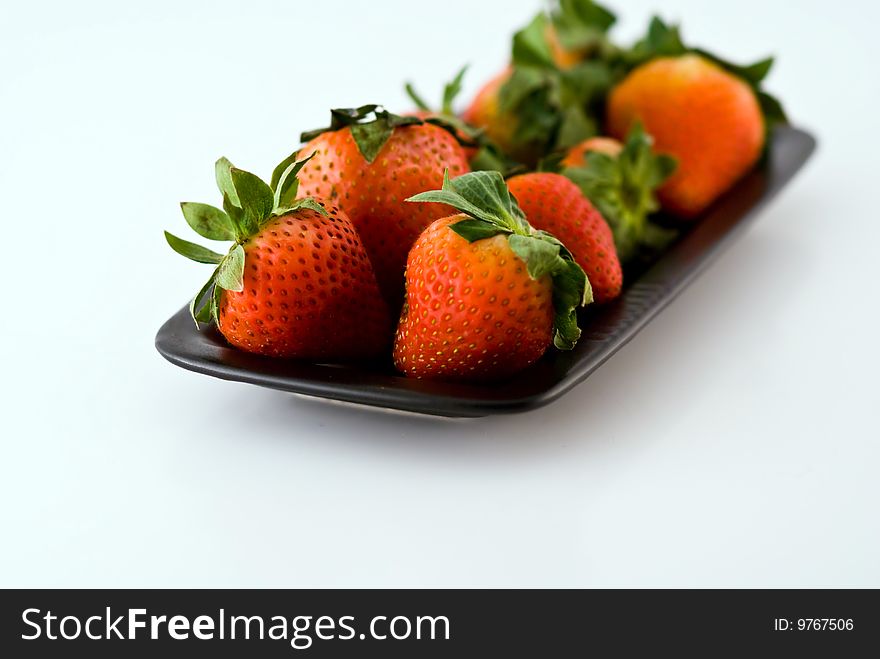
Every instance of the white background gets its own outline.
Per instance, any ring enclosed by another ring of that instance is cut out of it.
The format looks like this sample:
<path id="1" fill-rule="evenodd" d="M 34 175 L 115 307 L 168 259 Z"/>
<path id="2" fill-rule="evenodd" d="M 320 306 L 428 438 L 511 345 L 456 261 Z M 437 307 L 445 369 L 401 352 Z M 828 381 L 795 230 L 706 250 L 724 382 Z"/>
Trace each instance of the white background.
<path id="1" fill-rule="evenodd" d="M 774 51 L 780 58 L 768 86 L 785 100 L 795 122 L 819 134 L 820 153 L 751 231 L 622 352 L 558 403 L 527 415 L 455 422 L 328 404 L 187 373 L 164 362 L 151 345 L 157 327 L 199 287 L 207 272 L 170 252 L 161 236 L 164 228 L 186 233 L 178 200 L 217 201 L 211 165 L 220 154 L 264 176 L 297 145 L 298 131 L 326 124 L 328 108 L 379 101 L 406 110 L 400 82 L 412 76 L 425 95 L 439 95 L 442 82 L 464 62 L 473 63 L 466 94 L 505 63 L 509 33 L 537 9 L 534 0 L 333 2 L 143 2 L 3 3 L 0 27 L 0 214 L 3 232 L 0 355 L 2 434 L 0 471 L 0 586 L 880 586 L 878 263 L 878 3 L 868 2 L 626 0 L 619 35 L 636 36 L 653 10 L 684 21 L 686 38 L 744 62 Z"/>

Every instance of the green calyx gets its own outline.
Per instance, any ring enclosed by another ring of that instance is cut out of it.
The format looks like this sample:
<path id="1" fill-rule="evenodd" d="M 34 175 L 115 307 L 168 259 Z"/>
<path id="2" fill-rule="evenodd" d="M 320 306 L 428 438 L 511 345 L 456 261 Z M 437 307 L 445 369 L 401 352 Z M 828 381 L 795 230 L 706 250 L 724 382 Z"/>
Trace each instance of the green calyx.
<path id="1" fill-rule="evenodd" d="M 442 190 L 424 192 L 407 200 L 413 202 L 442 203 L 451 206 L 469 217 L 449 226 L 451 230 L 470 242 L 505 234 L 514 253 L 525 262 L 529 276 L 536 280 L 548 274 L 553 280 L 554 328 L 554 345 L 561 350 L 572 350 L 582 333 L 577 324 L 576 309 L 592 302 L 592 289 L 585 273 L 562 243 L 549 233 L 535 230 L 529 223 L 510 192 L 501 174 L 495 171 L 476 171 L 451 180 L 446 171 Z"/>
<path id="2" fill-rule="evenodd" d="M 621 152 L 615 156 L 597 152 L 586 152 L 584 166 L 564 168 L 561 173 L 574 182 L 608 222 L 613 232 L 618 255 L 622 261 L 630 261 L 642 247 L 651 250 L 664 247 L 677 235 L 675 231 L 661 227 L 650 221 L 649 216 L 661 208 L 654 191 L 676 170 L 677 163 L 673 157 L 655 154 L 652 149 L 653 141 L 639 123 L 631 129 Z"/>
<path id="3" fill-rule="evenodd" d="M 608 45 L 606 34 L 616 22 L 616 16 L 608 9 L 590 0 L 559 0 L 557 7 L 550 14 L 550 18 L 560 44 L 566 49 L 582 53 L 603 48 Z"/>
<path id="4" fill-rule="evenodd" d="M 456 118 L 454 107 L 455 100 L 462 90 L 464 76 L 467 72 L 468 66 L 463 66 L 453 79 L 445 85 L 440 109 L 436 110 L 429 105 L 417 92 L 412 83 L 408 82 L 405 85 L 405 90 L 407 94 L 419 110 L 449 117 Z"/>
<path id="5" fill-rule="evenodd" d="M 235 167 L 224 157 L 215 163 L 216 181 L 223 198 L 223 210 L 206 204 L 185 202 L 180 205 L 186 221 L 195 232 L 209 240 L 234 242 L 227 253 L 222 254 L 165 232 L 166 241 L 173 250 L 191 260 L 217 266 L 210 278 L 190 303 L 190 312 L 197 325 L 201 322 L 217 321 L 220 292 L 224 290 L 240 292 L 244 287 L 243 280 L 245 261 L 244 244 L 274 218 L 305 207 L 326 215 L 324 208 L 314 199 L 296 199 L 298 185 L 297 174 L 314 154 L 297 162 L 295 153 L 282 162 L 273 173 L 271 186 L 255 175 Z"/>
<path id="6" fill-rule="evenodd" d="M 687 46 L 682 39 L 679 26 L 667 24 L 656 15 L 650 22 L 647 34 L 624 55 L 631 69 L 654 58 L 679 56 L 690 53 L 703 57 L 721 68 L 745 81 L 752 89 L 758 100 L 765 118 L 765 124 L 768 131 L 776 125 L 788 123 L 788 118 L 780 101 L 763 89 L 763 82 L 773 67 L 774 57 L 769 57 L 750 65 L 738 65 L 723 59 L 712 53 L 702 49 Z"/>
<path id="7" fill-rule="evenodd" d="M 406 83 L 404 90 L 419 110 L 432 115 L 427 121 L 441 122 L 444 127 L 453 129 L 456 137 L 463 146 L 475 148 L 476 152 L 469 158 L 472 171 L 497 171 L 506 176 L 512 175 L 522 166 L 506 155 L 486 134 L 484 130 L 476 128 L 462 120 L 455 112 L 454 102 L 462 89 L 464 76 L 468 67 L 464 66 L 444 88 L 442 103 L 439 110 L 435 110 L 418 94 L 412 83 Z"/>
<path id="8" fill-rule="evenodd" d="M 541 154 L 570 147 L 599 133 L 604 101 L 612 86 L 622 77 L 623 69 L 615 54 L 617 50 L 607 38 L 606 33 L 615 20 L 611 13 L 593 2 L 572 0 L 560 3 L 558 10 L 550 15 L 540 13 L 523 29 L 514 35 L 512 53 L 513 71 L 499 93 L 501 111 L 516 118 L 512 152 L 530 164 Z M 569 68 L 561 68 L 556 63 L 546 35 L 551 27 L 556 31 L 560 43 L 565 47 L 576 48 L 582 60 Z"/>
<path id="9" fill-rule="evenodd" d="M 464 135 L 458 133 L 460 126 L 454 125 L 447 117 L 439 116 L 423 119 L 412 116 L 402 116 L 391 113 L 381 105 L 369 104 L 355 108 L 347 108 L 331 109 L 331 126 L 304 132 L 300 136 L 301 142 L 308 142 L 324 133 L 349 128 L 359 151 L 368 163 L 374 162 L 382 148 L 397 128 L 411 126 L 430 124 L 443 128 L 455 137 L 463 146 L 473 146 Z"/>

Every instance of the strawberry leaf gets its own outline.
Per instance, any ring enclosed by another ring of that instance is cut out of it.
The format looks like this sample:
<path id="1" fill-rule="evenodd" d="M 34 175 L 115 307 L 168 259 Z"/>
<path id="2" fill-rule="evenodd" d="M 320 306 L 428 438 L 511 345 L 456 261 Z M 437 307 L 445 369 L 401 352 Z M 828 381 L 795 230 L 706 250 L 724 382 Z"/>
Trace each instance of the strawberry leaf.
<path id="1" fill-rule="evenodd" d="M 598 130 L 595 119 L 589 117 L 579 105 L 571 105 L 564 111 L 556 139 L 556 149 L 567 149 L 597 134 Z"/>
<path id="2" fill-rule="evenodd" d="M 283 160 L 274 168 L 270 181 L 270 186 L 273 190 L 277 191 L 280 180 L 282 176 L 287 170 L 289 166 L 297 161 L 299 149 L 288 156 Z"/>
<path id="3" fill-rule="evenodd" d="M 525 236 L 513 234 L 509 236 L 509 243 L 511 248 L 526 264 L 528 273 L 531 278 L 536 280 L 555 271 L 564 265 L 560 252 L 560 245 L 550 241 L 543 240 L 534 236 Z"/>
<path id="4" fill-rule="evenodd" d="M 511 195 L 500 173 L 493 171 L 472 172 L 451 180 L 446 170 L 442 190 L 421 193 L 406 200 L 412 202 L 426 202 L 447 204 L 475 219 L 496 227 L 495 233 L 504 232 L 519 232 L 525 234 L 529 231 L 524 215 Z"/>
<path id="5" fill-rule="evenodd" d="M 512 55 L 512 61 L 515 66 L 525 66 L 543 68 L 554 70 L 556 67 L 551 49 L 546 37 L 548 22 L 546 14 L 540 13 L 524 28 L 515 34 L 513 38 Z"/>
<path id="6" fill-rule="evenodd" d="M 545 232 L 534 232 L 531 236 L 514 235 L 508 237 L 509 244 L 514 253 L 525 262 L 529 276 L 536 281 L 547 274 L 553 279 L 554 323 L 554 345 L 561 350 L 569 350 L 573 348 L 581 335 L 581 331 L 577 324 L 576 309 L 592 302 L 592 289 L 585 273 L 558 239 Z"/>
<path id="7" fill-rule="evenodd" d="M 598 106 L 597 112 L 603 108 L 606 97 L 615 82 L 615 72 L 607 62 L 599 61 L 586 61 L 560 73 L 560 81 L 559 86 L 560 102 L 563 107 L 570 105 L 577 105 L 583 108 Z"/>
<path id="8" fill-rule="evenodd" d="M 388 121 L 377 121 L 365 124 L 356 124 L 351 127 L 351 132 L 359 150 L 368 163 L 372 163 L 376 158 L 384 145 L 393 133 L 394 128 Z"/>
<path id="9" fill-rule="evenodd" d="M 201 307 L 193 316 L 194 320 L 195 320 L 197 329 L 200 329 L 200 323 L 208 323 L 215 319 L 214 308 L 214 291 L 219 289 L 215 288 L 211 290 L 210 296 Z"/>
<path id="10" fill-rule="evenodd" d="M 181 207 L 184 217 L 191 228 L 201 236 L 211 240 L 222 241 L 234 240 L 236 236 L 233 222 L 225 212 L 210 205 L 191 202 L 182 202 Z"/>
<path id="11" fill-rule="evenodd" d="M 532 165 L 552 149 L 580 141 L 596 133 L 603 112 L 605 99 L 608 92 L 622 72 L 619 67 L 601 59 L 586 61 L 564 70 L 551 66 L 524 65 L 521 57 L 499 92 L 499 103 L 501 111 L 513 125 L 513 137 L 506 146 L 512 156 Z"/>
<path id="12" fill-rule="evenodd" d="M 326 217 L 330 215 L 321 203 L 312 198 L 305 198 L 303 199 L 295 200 L 288 206 L 277 208 L 273 211 L 273 215 L 279 216 L 302 209 L 307 209 L 312 210 Z"/>
<path id="13" fill-rule="evenodd" d="M 212 319 L 211 308 L 211 300 L 213 297 L 213 290 L 215 285 L 217 270 L 215 269 L 211 276 L 191 302 L 189 307 L 190 313 L 198 328 L 200 322 L 208 322 Z M 208 295 L 212 296 L 208 300 L 204 300 Z"/>
<path id="14" fill-rule="evenodd" d="M 787 115 L 782 104 L 778 99 L 766 92 L 760 91 L 758 94 L 758 100 L 763 112 L 768 130 L 775 125 L 789 123 Z"/>
<path id="15" fill-rule="evenodd" d="M 238 292 L 244 290 L 243 278 L 245 261 L 245 253 L 242 245 L 237 244 L 222 261 L 219 265 L 216 276 L 216 285 L 226 290 Z"/>
<path id="16" fill-rule="evenodd" d="M 536 68 L 523 68 L 517 67 L 513 71 L 501 88 L 499 95 L 500 110 L 504 113 L 513 112 L 530 96 L 548 87 L 548 80 L 545 74 Z"/>
<path id="17" fill-rule="evenodd" d="M 450 225 L 450 229 L 462 237 L 469 242 L 473 242 L 479 240 L 491 237 L 506 232 L 495 225 L 481 220 L 470 219 L 466 219 Z"/>
<path id="18" fill-rule="evenodd" d="M 249 234 L 244 224 L 245 220 L 244 215 L 244 211 L 238 206 L 234 204 L 228 195 L 224 192 L 223 199 L 223 208 L 229 217 L 235 228 L 237 241 L 247 238 Z"/>
<path id="19" fill-rule="evenodd" d="M 314 152 L 306 158 L 289 163 L 273 185 L 274 193 L 274 208 L 288 207 L 295 201 L 298 190 L 298 174 L 307 163 L 318 153 Z M 275 179 L 274 173 L 272 178 Z"/>
<path id="20" fill-rule="evenodd" d="M 463 84 L 463 79 L 469 66 L 462 67 L 453 79 L 445 85 L 442 100 L 441 109 L 441 113 L 447 115 L 454 115 L 454 109 L 453 105 L 455 100 L 462 90 Z"/>
<path id="21" fill-rule="evenodd" d="M 223 195 L 228 196 L 231 202 L 236 206 L 240 206 L 240 202 L 234 185 L 232 180 L 231 171 L 233 167 L 232 163 L 223 156 L 215 162 L 215 176 L 218 187 Z"/>
<path id="22" fill-rule="evenodd" d="M 220 313 L 219 312 L 222 294 L 224 289 L 215 285 L 210 302 L 210 315 L 215 323 L 219 324 Z"/>
<path id="23" fill-rule="evenodd" d="M 666 56 L 676 56 L 684 54 L 688 51 L 681 38 L 680 31 L 678 25 L 668 25 L 656 15 L 650 21 L 647 34 L 632 48 L 628 56 L 636 65 L 655 58 Z"/>
<path id="24" fill-rule="evenodd" d="M 554 330 L 554 346 L 560 350 L 572 350 L 582 334 L 577 321 L 577 308 L 590 304 L 593 300 L 592 288 L 588 278 L 582 268 L 571 259 L 565 261 L 565 266 L 554 273 L 553 278 Z"/>
<path id="25" fill-rule="evenodd" d="M 381 109 L 382 106 L 375 104 L 368 104 L 355 108 L 343 108 L 331 109 L 331 121 L 330 130 L 338 130 L 367 119 Z"/>
<path id="26" fill-rule="evenodd" d="M 261 225 L 271 214 L 274 206 L 274 196 L 270 187 L 256 175 L 233 167 L 230 171 L 233 185 L 239 199 L 239 205 L 243 212 L 244 226 L 249 236 L 258 232 Z"/>
<path id="27" fill-rule="evenodd" d="M 426 112 L 431 112 L 433 111 L 429 104 L 421 97 L 415 89 L 412 83 L 407 82 L 404 87 L 407 94 L 419 110 Z"/>
<path id="28" fill-rule="evenodd" d="M 604 36 L 616 21 L 616 16 L 609 10 L 591 0 L 559 0 L 558 9 L 551 14 L 551 19 L 560 43 L 565 48 L 569 50 L 583 50 L 591 48 L 603 42 Z"/>
<path id="29" fill-rule="evenodd" d="M 173 250 L 185 257 L 189 259 L 201 263 L 218 264 L 224 259 L 223 255 L 217 253 L 200 245 L 185 240 L 177 237 L 166 231 L 164 233 L 166 240 Z"/>
<path id="30" fill-rule="evenodd" d="M 738 65 L 723 59 L 712 53 L 703 49 L 697 48 L 691 48 L 690 52 L 697 54 L 744 80 L 754 87 L 758 87 L 767 76 L 772 68 L 774 62 L 774 58 L 770 57 L 750 65 Z"/>

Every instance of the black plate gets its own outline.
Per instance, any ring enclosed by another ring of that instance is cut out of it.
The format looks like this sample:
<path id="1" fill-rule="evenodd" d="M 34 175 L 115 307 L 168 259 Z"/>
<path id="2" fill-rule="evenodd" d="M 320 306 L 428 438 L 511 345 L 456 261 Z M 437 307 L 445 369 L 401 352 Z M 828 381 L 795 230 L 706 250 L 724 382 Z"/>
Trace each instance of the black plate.
<path id="1" fill-rule="evenodd" d="M 412 380 L 396 374 L 390 366 L 330 366 L 269 359 L 240 352 L 227 346 L 217 330 L 197 331 L 186 307 L 169 319 L 158 332 L 155 346 L 166 359 L 183 368 L 224 379 L 245 382 L 290 392 L 350 402 L 444 416 L 473 417 L 523 411 L 548 404 L 581 382 L 631 339 L 702 271 L 791 179 L 813 153 L 817 142 L 809 133 L 793 128 L 782 128 L 775 131 L 769 157 L 764 166 L 746 177 L 651 265 L 629 281 L 621 297 L 611 304 L 585 309 L 581 323 L 584 333 L 575 350 L 565 354 L 551 349 L 540 362 L 506 382 L 492 385 L 472 385 Z"/>

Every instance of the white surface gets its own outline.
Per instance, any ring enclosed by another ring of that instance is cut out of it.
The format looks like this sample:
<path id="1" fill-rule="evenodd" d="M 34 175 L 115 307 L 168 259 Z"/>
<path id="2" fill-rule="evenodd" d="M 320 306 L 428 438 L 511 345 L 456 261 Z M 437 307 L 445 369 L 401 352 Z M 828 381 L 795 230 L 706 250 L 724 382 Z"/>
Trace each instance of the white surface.
<path id="1" fill-rule="evenodd" d="M 548 408 L 520 416 L 472 421 L 446 421 L 315 402 L 191 374 L 166 364 L 151 346 L 156 328 L 201 284 L 206 272 L 171 253 L 160 230 L 185 230 L 178 200 L 214 201 L 212 163 L 220 154 L 263 175 L 295 146 L 298 131 L 325 123 L 328 107 L 377 101 L 403 106 L 400 82 L 409 75 L 428 96 L 463 62 L 472 61 L 467 93 L 504 62 L 509 31 L 529 18 L 537 2 L 448 0 L 440 13 L 428 1 L 391 2 L 280 2 L 4 3 L 0 35 L 0 186 L 4 235 L 0 492 L 0 586 L 880 586 L 877 293 L 879 228 L 877 204 L 878 4 L 871 2 L 782 2 L 619 1 L 622 35 L 636 35 L 654 7 L 685 22 L 686 37 L 744 61 L 775 51 L 781 60 L 768 85 L 784 99 L 797 123 L 815 130 L 821 141 L 819 156 L 747 234 L 647 329 L 584 384 Z"/>

